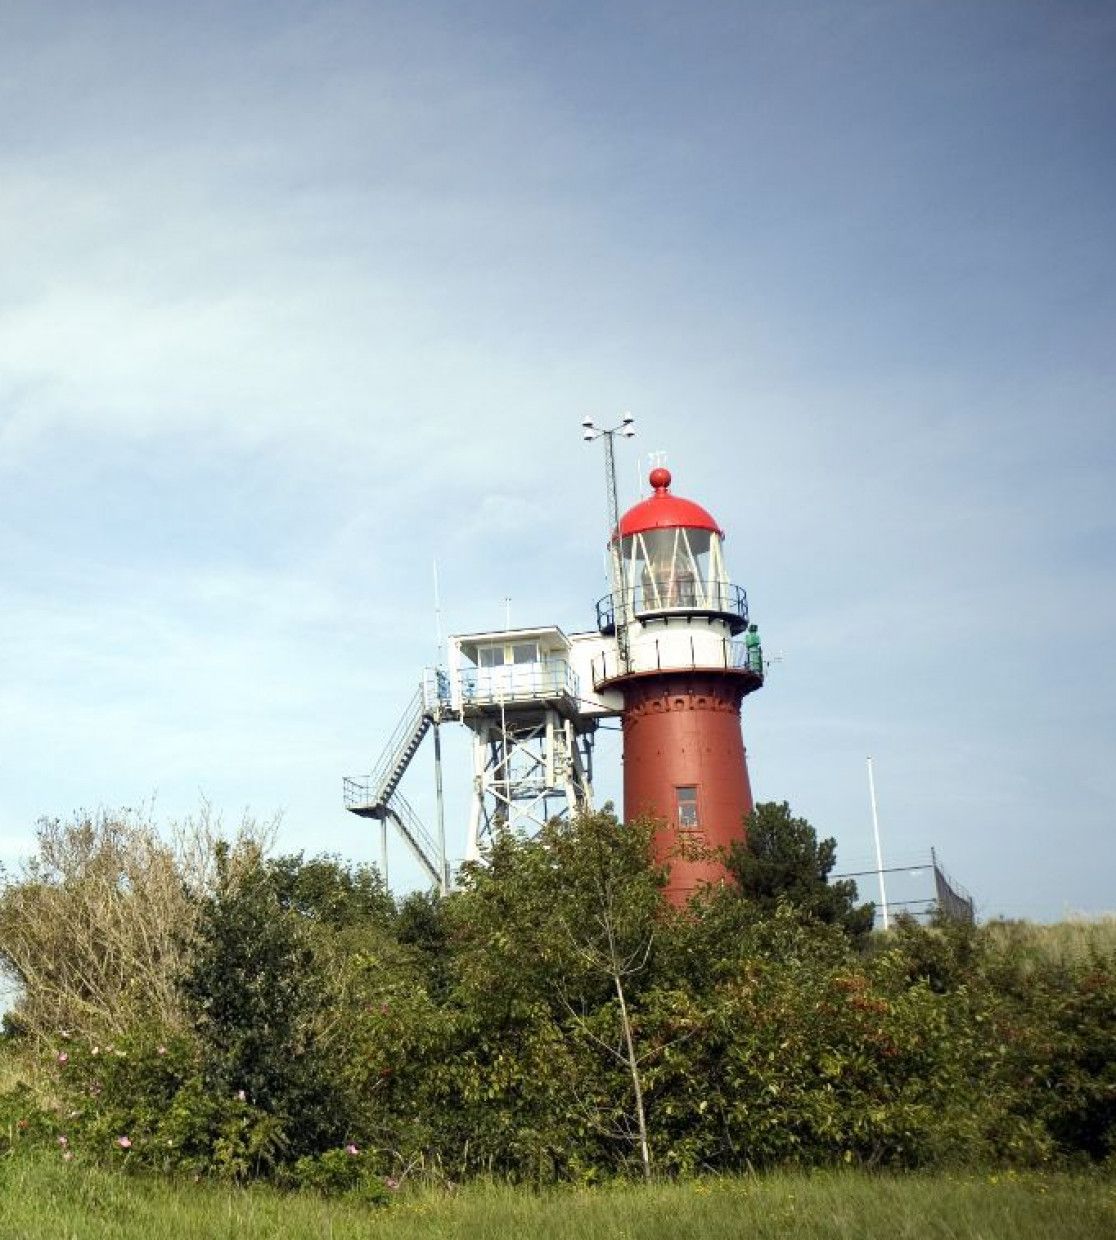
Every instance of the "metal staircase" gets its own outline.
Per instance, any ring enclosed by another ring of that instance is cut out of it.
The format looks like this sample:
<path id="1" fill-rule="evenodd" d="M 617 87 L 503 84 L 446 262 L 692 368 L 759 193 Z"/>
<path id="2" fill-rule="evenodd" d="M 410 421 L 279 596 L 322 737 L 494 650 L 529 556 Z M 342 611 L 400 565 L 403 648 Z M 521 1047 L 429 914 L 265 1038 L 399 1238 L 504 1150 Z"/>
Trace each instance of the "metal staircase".
<path id="1" fill-rule="evenodd" d="M 428 731 L 439 722 L 448 708 L 448 686 L 443 673 L 437 670 L 426 673 L 388 741 L 372 774 L 365 777 L 345 777 L 343 783 L 345 808 L 361 817 L 393 822 L 421 865 L 439 887 L 445 884 L 444 864 L 438 847 L 398 788 L 405 773 Z"/>
<path id="2" fill-rule="evenodd" d="M 445 876 L 440 872 L 439 851 L 435 842 L 401 793 L 396 792 L 391 802 L 387 807 L 387 815 L 394 823 L 415 857 L 437 886 L 442 886 Z"/>

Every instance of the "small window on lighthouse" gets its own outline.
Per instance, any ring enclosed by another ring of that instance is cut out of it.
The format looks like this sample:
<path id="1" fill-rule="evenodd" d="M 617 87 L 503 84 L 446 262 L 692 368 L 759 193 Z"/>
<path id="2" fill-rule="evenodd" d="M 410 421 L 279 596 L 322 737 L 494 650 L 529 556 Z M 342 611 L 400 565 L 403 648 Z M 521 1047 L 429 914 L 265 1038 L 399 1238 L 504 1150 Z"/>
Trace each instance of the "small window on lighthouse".
<path id="1" fill-rule="evenodd" d="M 678 786 L 676 790 L 676 819 L 679 829 L 696 829 L 699 825 L 697 795 L 697 786 Z"/>

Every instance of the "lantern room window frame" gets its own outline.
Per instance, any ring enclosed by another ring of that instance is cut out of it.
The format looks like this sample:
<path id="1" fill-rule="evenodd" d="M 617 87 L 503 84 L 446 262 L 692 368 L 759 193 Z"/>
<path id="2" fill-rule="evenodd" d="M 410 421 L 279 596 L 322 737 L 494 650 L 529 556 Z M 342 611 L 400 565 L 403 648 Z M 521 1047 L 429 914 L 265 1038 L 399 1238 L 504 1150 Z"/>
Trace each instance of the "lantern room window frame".
<path id="1" fill-rule="evenodd" d="M 680 526 L 654 529 L 624 536 L 621 540 L 621 553 L 624 558 L 631 612 L 635 616 L 648 613 L 698 609 L 717 612 L 727 609 L 730 585 L 724 562 L 721 535 L 715 531 Z"/>

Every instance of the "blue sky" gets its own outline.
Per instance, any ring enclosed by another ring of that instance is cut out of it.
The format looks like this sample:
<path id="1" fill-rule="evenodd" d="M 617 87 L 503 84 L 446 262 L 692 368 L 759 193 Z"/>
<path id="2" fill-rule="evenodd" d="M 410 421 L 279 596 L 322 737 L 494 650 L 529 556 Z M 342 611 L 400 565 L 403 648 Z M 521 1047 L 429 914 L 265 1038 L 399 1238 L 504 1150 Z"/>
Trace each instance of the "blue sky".
<path id="1" fill-rule="evenodd" d="M 666 450 L 678 491 L 707 505 L 727 530 L 730 573 L 747 588 L 768 649 L 784 656 L 744 717 L 757 796 L 785 800 L 839 842 L 841 868 L 862 868 L 872 857 L 864 756 L 874 755 L 887 859 L 921 860 L 933 843 L 986 915 L 1054 917 L 1114 909 L 1116 525 L 1116 10 L 1108 3 L 741 3 L 727 4 L 3 4 L 0 15 L 0 859 L 27 852 L 38 816 L 148 803 L 166 824 L 208 800 L 229 819 L 282 812 L 280 845 L 374 860 L 378 848 L 363 824 L 340 809 L 340 775 L 368 769 L 435 647 L 430 564 L 438 556 L 446 628 L 462 632 L 514 623 L 590 628 L 603 583 L 604 501 L 600 452 L 580 442 L 579 419 L 636 413 L 640 435 L 620 463 L 626 500 L 636 499 L 636 451 Z M 451 737 L 450 838 L 464 845 L 465 735 Z M 618 795 L 618 755 L 602 741 L 600 792 Z M 424 767 L 407 794 L 429 805 Z"/>

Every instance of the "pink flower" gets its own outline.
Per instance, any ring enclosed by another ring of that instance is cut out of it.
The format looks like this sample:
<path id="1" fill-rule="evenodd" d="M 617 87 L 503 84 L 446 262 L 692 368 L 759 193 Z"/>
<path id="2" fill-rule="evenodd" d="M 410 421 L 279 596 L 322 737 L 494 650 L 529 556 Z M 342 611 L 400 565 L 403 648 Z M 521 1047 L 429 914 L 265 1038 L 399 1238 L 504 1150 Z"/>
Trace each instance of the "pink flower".
<path id="1" fill-rule="evenodd" d="M 242 1102 L 246 1102 L 246 1094 L 245 1090 L 241 1089 L 237 1091 L 236 1097 L 238 1101 Z"/>
<path id="2" fill-rule="evenodd" d="M 157 1054 L 162 1056 L 167 1054 L 167 1049 L 165 1045 L 160 1045 L 157 1049 Z"/>
<path id="3" fill-rule="evenodd" d="M 345 1146 L 345 1152 L 351 1156 L 357 1156 L 360 1152 L 357 1146 L 352 1143 L 350 1143 Z"/>
<path id="4" fill-rule="evenodd" d="M 117 1138 L 116 1143 L 121 1149 L 127 1150 L 131 1148 L 132 1144 L 130 1140 L 125 1134 Z"/>
<path id="5" fill-rule="evenodd" d="M 397 1191 L 400 1186 L 399 1180 L 393 1177 L 386 1177 L 383 1182 L 387 1188 L 393 1191 Z"/>
<path id="6" fill-rule="evenodd" d="M 64 1066 L 69 1062 L 69 1057 L 68 1053 L 63 1051 L 57 1055 L 57 1062 L 60 1066 Z"/>
<path id="7" fill-rule="evenodd" d="M 68 1145 L 68 1138 L 64 1135 L 59 1135 L 57 1139 L 57 1143 L 64 1148 Z"/>

